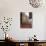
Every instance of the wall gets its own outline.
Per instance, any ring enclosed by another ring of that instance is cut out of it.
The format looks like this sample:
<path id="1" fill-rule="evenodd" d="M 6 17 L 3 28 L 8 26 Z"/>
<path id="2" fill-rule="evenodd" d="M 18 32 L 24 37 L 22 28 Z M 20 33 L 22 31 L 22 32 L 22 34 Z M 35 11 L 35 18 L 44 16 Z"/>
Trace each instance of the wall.
<path id="1" fill-rule="evenodd" d="M 0 0 L 0 18 L 6 16 L 6 17 L 12 17 L 13 19 L 12 25 L 10 31 L 8 31 L 8 32 L 10 35 L 13 35 L 11 37 L 14 37 L 14 39 L 16 38 L 16 40 L 28 40 L 29 39 L 29 37 L 32 37 L 35 34 L 37 35 L 37 39 L 39 39 L 39 40 L 44 40 L 45 39 L 45 35 L 46 33 L 45 33 L 45 15 L 46 15 L 45 11 L 46 12 L 46 8 L 44 8 L 45 6 L 43 5 L 44 7 L 40 7 L 40 8 L 34 8 L 30 6 L 29 1 L 28 0 Z M 22 29 L 20 28 L 20 12 L 32 12 L 33 13 L 33 26 L 32 29 Z M 0 39 L 4 39 L 4 37 L 0 36 Z M 2 31 L 0 31 L 1 32 L 0 35 L 2 35 L 2 33 L 4 34 Z M 44 33 L 45 33 L 45 34 Z"/>

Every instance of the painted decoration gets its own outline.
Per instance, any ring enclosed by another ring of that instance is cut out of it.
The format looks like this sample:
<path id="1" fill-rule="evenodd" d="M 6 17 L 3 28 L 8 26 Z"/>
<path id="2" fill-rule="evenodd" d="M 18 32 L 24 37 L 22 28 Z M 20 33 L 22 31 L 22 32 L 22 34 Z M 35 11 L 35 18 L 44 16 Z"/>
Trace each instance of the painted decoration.
<path id="1" fill-rule="evenodd" d="M 29 0 L 30 5 L 34 8 L 38 8 L 39 7 L 43 4 L 43 0 Z"/>

